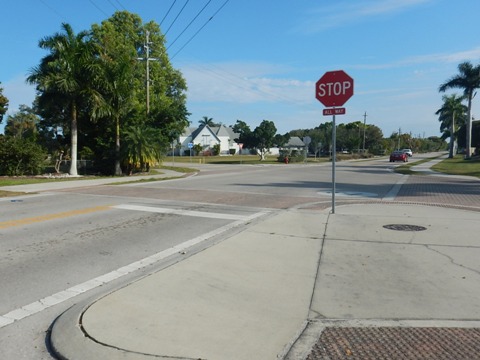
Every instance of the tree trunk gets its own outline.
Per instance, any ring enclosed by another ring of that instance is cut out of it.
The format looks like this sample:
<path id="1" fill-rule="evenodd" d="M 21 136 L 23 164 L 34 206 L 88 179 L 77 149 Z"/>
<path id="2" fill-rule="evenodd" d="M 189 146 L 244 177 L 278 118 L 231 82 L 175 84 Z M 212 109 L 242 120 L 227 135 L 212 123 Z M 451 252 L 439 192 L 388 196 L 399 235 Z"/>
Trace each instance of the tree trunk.
<path id="1" fill-rule="evenodd" d="M 260 161 L 264 161 L 265 159 L 265 153 L 263 149 L 260 149 L 259 153 L 260 152 L 259 156 L 260 154 Z"/>
<path id="2" fill-rule="evenodd" d="M 77 125 L 78 127 L 77 120 L 77 112 L 75 100 L 72 104 L 71 114 L 72 118 L 71 123 L 71 162 L 69 174 L 73 176 L 78 176 L 77 167 Z"/>
<path id="3" fill-rule="evenodd" d="M 452 121 L 450 125 L 450 137 L 449 156 L 447 157 L 452 158 L 453 158 L 454 154 L 454 148 L 455 138 L 454 134 L 455 124 L 455 112 L 453 112 L 452 119 Z"/>
<path id="4" fill-rule="evenodd" d="M 472 97 L 473 97 L 472 93 L 468 93 L 468 113 L 466 123 L 466 151 L 465 158 L 470 160 L 471 156 L 471 140 L 472 126 L 471 117 Z"/>
<path id="5" fill-rule="evenodd" d="M 117 117 L 116 122 L 116 134 L 115 153 L 115 170 L 114 175 L 118 176 L 122 175 L 122 172 L 120 164 L 120 129 L 119 120 Z"/>

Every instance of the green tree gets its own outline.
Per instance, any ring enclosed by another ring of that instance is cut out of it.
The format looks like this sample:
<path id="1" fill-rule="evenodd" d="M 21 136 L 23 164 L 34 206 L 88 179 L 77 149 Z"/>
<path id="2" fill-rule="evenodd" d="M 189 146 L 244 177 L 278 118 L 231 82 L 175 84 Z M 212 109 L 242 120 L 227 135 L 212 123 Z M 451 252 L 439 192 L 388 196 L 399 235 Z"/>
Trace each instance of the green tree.
<path id="1" fill-rule="evenodd" d="M 133 48 L 123 44 L 119 44 L 112 40 L 118 38 L 111 23 L 105 22 L 101 31 L 95 32 L 94 39 L 98 45 L 100 65 L 97 80 L 98 89 L 101 95 L 101 99 L 93 109 L 94 119 L 110 120 L 109 122 L 114 130 L 115 147 L 114 148 L 114 175 L 122 175 L 120 154 L 121 148 L 120 136 L 121 130 L 121 126 L 125 121 L 129 113 L 132 112 L 134 92 L 133 84 L 136 53 Z"/>
<path id="2" fill-rule="evenodd" d="M 234 139 L 237 143 L 242 144 L 243 144 L 243 148 L 250 148 L 254 147 L 253 142 L 253 134 L 248 124 L 245 122 L 241 120 L 237 120 L 235 124 L 232 127 L 233 132 L 237 134 L 238 134 L 238 138 Z"/>
<path id="3" fill-rule="evenodd" d="M 467 159 L 471 158 L 471 148 L 472 140 L 471 142 L 472 132 L 472 115 L 471 111 L 472 107 L 472 100 L 476 89 L 480 88 L 480 65 L 474 66 L 468 61 L 458 65 L 459 74 L 452 77 L 444 83 L 440 85 L 439 90 L 440 92 L 444 92 L 449 89 L 456 88 L 463 89 L 464 95 L 468 102 L 467 107 L 466 132 L 466 157 Z"/>
<path id="4" fill-rule="evenodd" d="M 80 105 L 85 102 L 96 97 L 92 84 L 91 70 L 95 63 L 94 50 L 92 43 L 88 41 L 90 34 L 86 31 L 75 34 L 70 24 L 62 23 L 62 32 L 40 39 L 39 47 L 50 52 L 42 58 L 40 64 L 31 70 L 26 82 L 35 84 L 39 95 L 39 101 L 45 103 L 52 103 L 59 104 L 69 115 L 70 121 L 71 155 L 70 175 L 78 175 L 77 168 L 77 152 L 78 114 Z"/>
<path id="5" fill-rule="evenodd" d="M 378 126 L 371 124 L 366 124 L 365 133 L 365 148 L 370 152 L 376 154 L 383 152 L 384 148 L 383 144 L 383 140 L 384 136 L 382 130 Z"/>
<path id="6" fill-rule="evenodd" d="M 136 169 L 143 171 L 149 171 L 151 164 L 154 164 L 160 161 L 162 157 L 162 150 L 160 144 L 160 137 L 159 130 L 154 128 L 139 125 L 127 127 L 123 136 L 122 159 L 129 174 Z"/>
<path id="7" fill-rule="evenodd" d="M 98 121 L 96 127 L 101 128 L 107 126 L 114 129 L 106 129 L 103 134 L 112 134 L 115 157 L 115 174 L 121 173 L 119 158 L 121 152 L 120 135 L 122 126 L 136 126 L 141 125 L 159 130 L 159 137 L 157 141 L 164 141 L 168 143 L 177 138 L 184 128 L 188 125 L 185 94 L 186 84 L 180 72 L 171 66 L 164 44 L 164 37 L 161 33 L 158 25 L 153 22 L 143 24 L 140 16 L 124 11 L 119 11 L 100 25 L 92 25 L 92 39 L 96 43 L 100 58 L 102 71 L 98 82 L 103 98 L 103 104 L 94 110 Z M 109 143 L 109 139 L 98 139 L 104 144 Z M 102 136 L 102 132 L 96 131 L 95 138 Z M 148 67 L 149 82 L 145 81 Z M 148 56 L 147 67 L 145 62 Z"/>
<path id="8" fill-rule="evenodd" d="M 5 135 L 8 136 L 27 139 L 36 140 L 37 134 L 37 126 L 39 122 L 39 117 L 35 114 L 33 109 L 25 105 L 19 105 L 19 111 L 13 115 L 8 115 L 7 122 L 5 128 Z"/>
<path id="9" fill-rule="evenodd" d="M 216 156 L 220 154 L 220 144 L 214 144 L 212 147 L 212 151 L 214 156 Z"/>
<path id="10" fill-rule="evenodd" d="M 0 85 L 0 123 L 2 123 L 3 117 L 6 113 L 8 109 L 8 105 L 9 103 L 8 99 L 3 95 L 3 89 Z M 1 85 L 1 81 L 0 83 Z"/>
<path id="11" fill-rule="evenodd" d="M 309 145 L 309 150 L 316 155 L 318 154 L 320 157 L 319 151 L 321 150 L 322 144 L 322 139 L 323 141 L 322 135 L 319 129 L 317 127 L 316 129 L 312 129 L 308 132 L 307 136 L 311 137 L 311 141 Z"/>
<path id="12" fill-rule="evenodd" d="M 321 139 L 322 146 L 322 150 L 327 153 L 331 152 L 332 138 L 333 122 L 327 122 L 319 125 L 318 129 L 319 131 L 319 135 Z"/>
<path id="13" fill-rule="evenodd" d="M 134 109 L 135 84 L 137 61 L 137 47 L 141 40 L 137 30 L 141 25 L 141 20 L 138 16 L 124 12 L 117 12 L 110 19 L 103 21 L 101 25 L 93 24 L 92 29 L 92 43 L 95 44 L 99 59 L 98 73 L 96 75 L 96 84 L 102 99 L 92 109 L 94 120 L 103 122 L 109 129 L 114 141 L 114 175 L 122 175 L 121 160 L 121 127 L 126 121 L 127 117 Z"/>
<path id="14" fill-rule="evenodd" d="M 193 147 L 194 155 L 198 156 L 203 150 L 203 145 L 201 143 L 197 143 L 196 145 L 195 143 Z"/>
<path id="15" fill-rule="evenodd" d="M 265 156 L 268 151 L 274 144 L 274 139 L 277 130 L 273 122 L 268 120 L 263 120 L 259 126 L 255 128 L 252 135 L 253 141 L 253 145 L 259 153 L 261 161 L 265 160 Z"/>
<path id="16" fill-rule="evenodd" d="M 450 137 L 449 152 L 449 158 L 453 158 L 454 152 L 456 133 L 458 127 L 458 123 L 464 123 L 466 119 L 466 115 L 467 107 L 462 104 L 463 96 L 458 96 L 457 94 L 453 94 L 449 96 L 446 95 L 442 96 L 443 103 L 441 108 L 437 110 L 435 114 L 439 116 L 439 120 L 441 123 L 440 127 L 440 131 L 443 133 L 442 138 Z"/>
<path id="17" fill-rule="evenodd" d="M 32 141 L 31 140 L 18 137 L 14 137 L 0 136 L 0 175 L 14 176 L 29 175 L 35 175 L 40 173 L 44 167 L 44 161 L 46 158 L 46 154 L 43 148 Z"/>
<path id="18" fill-rule="evenodd" d="M 276 146 L 280 148 L 284 147 L 289 141 L 291 137 L 292 136 L 288 133 L 282 135 L 281 134 L 277 134 L 274 136 L 273 143 Z"/>

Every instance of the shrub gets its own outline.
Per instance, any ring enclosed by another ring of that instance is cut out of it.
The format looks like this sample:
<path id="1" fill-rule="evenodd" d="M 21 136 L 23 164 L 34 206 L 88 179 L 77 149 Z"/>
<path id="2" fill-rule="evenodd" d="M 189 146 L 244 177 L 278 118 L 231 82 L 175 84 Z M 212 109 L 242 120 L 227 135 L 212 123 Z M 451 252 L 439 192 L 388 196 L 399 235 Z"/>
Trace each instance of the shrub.
<path id="1" fill-rule="evenodd" d="M 36 175 L 42 172 L 45 166 L 45 160 L 47 157 L 46 151 L 40 146 L 28 140 L 18 138 L 0 136 L 0 175 L 14 176 L 25 175 Z"/>
<path id="2" fill-rule="evenodd" d="M 288 157 L 289 161 L 289 163 L 295 163 L 302 162 L 305 160 L 303 152 L 298 150 L 279 150 L 279 155 L 277 159 L 280 162 L 285 162 L 285 158 Z"/>

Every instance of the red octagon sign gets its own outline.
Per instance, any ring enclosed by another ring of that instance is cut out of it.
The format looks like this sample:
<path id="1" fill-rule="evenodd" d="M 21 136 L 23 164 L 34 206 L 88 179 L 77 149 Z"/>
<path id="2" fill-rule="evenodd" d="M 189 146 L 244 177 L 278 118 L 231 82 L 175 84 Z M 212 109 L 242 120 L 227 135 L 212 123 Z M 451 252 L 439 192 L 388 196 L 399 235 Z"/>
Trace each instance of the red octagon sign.
<path id="1" fill-rule="evenodd" d="M 326 72 L 316 83 L 316 97 L 325 107 L 338 107 L 346 103 L 353 94 L 354 84 L 354 80 L 342 70 Z"/>

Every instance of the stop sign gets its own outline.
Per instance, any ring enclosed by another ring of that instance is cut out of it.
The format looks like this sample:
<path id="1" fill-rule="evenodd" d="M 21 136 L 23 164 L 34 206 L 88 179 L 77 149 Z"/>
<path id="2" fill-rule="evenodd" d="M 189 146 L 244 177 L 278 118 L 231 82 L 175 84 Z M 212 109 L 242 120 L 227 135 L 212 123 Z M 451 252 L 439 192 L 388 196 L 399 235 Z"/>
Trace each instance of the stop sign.
<path id="1" fill-rule="evenodd" d="M 342 70 L 326 72 L 316 83 L 316 97 L 325 107 L 333 107 L 342 106 L 353 95 L 354 81 L 351 77 Z"/>

